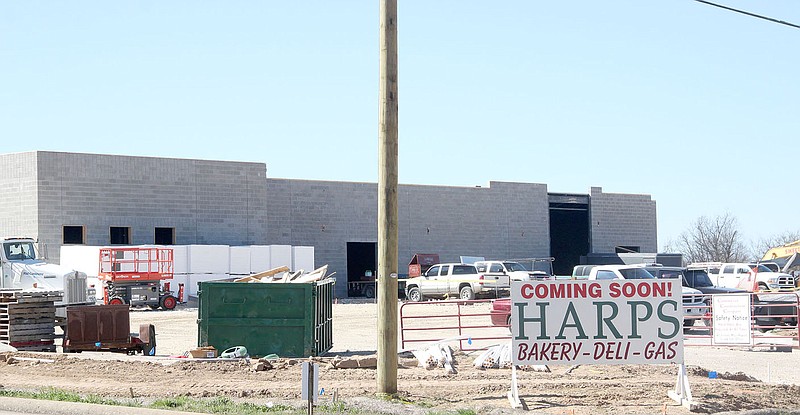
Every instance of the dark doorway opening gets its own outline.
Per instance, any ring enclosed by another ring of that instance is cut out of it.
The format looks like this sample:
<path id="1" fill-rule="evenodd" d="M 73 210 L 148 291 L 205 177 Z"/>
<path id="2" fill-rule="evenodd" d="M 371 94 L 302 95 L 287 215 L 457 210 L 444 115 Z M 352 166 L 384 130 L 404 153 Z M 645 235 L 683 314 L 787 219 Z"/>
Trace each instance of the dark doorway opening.
<path id="1" fill-rule="evenodd" d="M 555 275 L 571 275 L 574 266 L 580 264 L 580 257 L 588 254 L 590 250 L 589 235 L 589 217 L 588 204 L 582 203 L 550 203 L 549 209 L 550 221 L 550 253 L 555 259 L 553 266 Z"/>
<path id="2" fill-rule="evenodd" d="M 375 277 L 377 274 L 377 242 L 347 242 L 347 268 L 348 296 L 353 297 L 363 296 L 373 298 L 376 292 Z"/>

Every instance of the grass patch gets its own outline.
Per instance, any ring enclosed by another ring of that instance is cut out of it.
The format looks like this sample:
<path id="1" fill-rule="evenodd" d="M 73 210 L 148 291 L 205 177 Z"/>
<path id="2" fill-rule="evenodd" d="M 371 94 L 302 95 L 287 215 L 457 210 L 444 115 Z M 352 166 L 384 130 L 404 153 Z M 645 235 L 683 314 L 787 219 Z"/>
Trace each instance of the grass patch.
<path id="1" fill-rule="evenodd" d="M 0 397 L 10 397 L 68 402 L 87 403 L 118 406 L 138 407 L 224 415 L 251 415 L 276 413 L 298 415 L 306 413 L 306 407 L 301 408 L 278 404 L 259 405 L 245 402 L 236 402 L 227 397 L 218 397 L 207 399 L 200 399 L 182 396 L 158 399 L 147 405 L 137 401 L 126 401 L 106 398 L 95 395 L 83 396 L 75 393 L 48 387 L 39 391 L 24 391 L 0 389 Z M 341 401 L 336 403 L 326 403 L 316 406 L 314 410 L 321 413 L 342 414 L 357 414 L 362 412 L 356 408 L 349 407 Z"/>
<path id="2" fill-rule="evenodd" d="M 20 391 L 0 389 L 0 397 L 11 397 L 69 402 L 88 403 L 116 406 L 142 406 L 135 403 L 125 402 L 106 398 L 95 395 L 90 395 L 84 396 L 74 393 L 53 388 L 47 388 L 40 391 Z"/>
<path id="3" fill-rule="evenodd" d="M 165 398 L 154 401 L 149 407 L 157 409 L 166 409 L 213 414 L 232 415 L 244 415 L 274 413 L 300 413 L 298 409 L 290 406 L 282 405 L 259 405 L 251 403 L 238 403 L 227 397 L 218 397 L 210 399 L 197 399 L 181 396 L 172 398 Z"/>
<path id="4" fill-rule="evenodd" d="M 337 402 L 335 403 L 328 403 L 317 406 L 315 410 L 321 412 L 339 414 L 359 414 L 363 412 L 357 408 L 349 407 L 342 402 Z M 303 408 L 302 412 L 305 413 L 307 409 Z"/>

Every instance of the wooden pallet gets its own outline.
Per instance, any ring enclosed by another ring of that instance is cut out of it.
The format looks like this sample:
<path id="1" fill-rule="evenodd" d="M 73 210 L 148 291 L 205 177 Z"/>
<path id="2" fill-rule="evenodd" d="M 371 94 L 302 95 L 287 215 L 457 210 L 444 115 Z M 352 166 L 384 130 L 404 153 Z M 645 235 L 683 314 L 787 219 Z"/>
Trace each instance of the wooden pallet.
<path id="1" fill-rule="evenodd" d="M 56 322 L 55 309 L 55 301 L 60 301 L 62 297 L 61 291 L 40 291 L 32 292 L 17 290 L 0 290 L 0 341 L 8 343 L 20 350 L 31 351 L 55 351 L 54 341 L 55 335 L 54 327 Z"/>
<path id="2" fill-rule="evenodd" d="M 12 346 L 21 351 L 56 352 L 56 346 L 53 340 L 36 340 L 34 341 L 15 341 L 8 343 Z"/>
<path id="3" fill-rule="evenodd" d="M 17 317 L 10 319 L 0 319 L 0 330 L 14 326 L 18 325 L 37 324 L 43 324 L 48 323 L 52 325 L 57 323 L 47 315 L 40 316 L 42 317 L 28 318 Z"/>
<path id="4" fill-rule="evenodd" d="M 63 293 L 59 291 L 26 291 L 6 289 L 2 289 L 0 292 L 0 303 L 33 303 L 45 301 L 61 301 L 63 298 Z"/>

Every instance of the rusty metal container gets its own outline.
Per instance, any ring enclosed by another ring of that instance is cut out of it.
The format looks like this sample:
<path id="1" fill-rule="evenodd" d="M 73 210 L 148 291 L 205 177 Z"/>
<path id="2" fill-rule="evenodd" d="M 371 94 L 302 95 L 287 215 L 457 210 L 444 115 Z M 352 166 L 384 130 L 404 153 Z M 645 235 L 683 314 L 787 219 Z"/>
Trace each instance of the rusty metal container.
<path id="1" fill-rule="evenodd" d="M 67 325 L 63 344 L 66 352 L 71 348 L 75 349 L 98 348 L 108 345 L 127 344 L 131 343 L 129 305 L 100 305 L 67 307 Z"/>
<path id="2" fill-rule="evenodd" d="M 411 278 L 420 276 L 424 272 L 433 265 L 439 263 L 439 254 L 414 254 L 408 268 L 408 277 Z"/>

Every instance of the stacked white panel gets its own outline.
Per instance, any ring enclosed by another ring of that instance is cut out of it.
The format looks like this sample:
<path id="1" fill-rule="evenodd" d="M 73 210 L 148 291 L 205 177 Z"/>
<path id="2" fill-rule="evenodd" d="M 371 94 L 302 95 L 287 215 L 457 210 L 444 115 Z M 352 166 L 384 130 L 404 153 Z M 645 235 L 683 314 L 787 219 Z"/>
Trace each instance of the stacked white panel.
<path id="1" fill-rule="evenodd" d="M 218 281 L 232 281 L 232 277 L 227 274 L 188 274 L 187 277 L 187 284 L 185 287 L 185 291 L 189 296 L 196 297 L 199 287 L 199 282 Z"/>
<path id="2" fill-rule="evenodd" d="M 251 268 L 251 246 L 231 246 L 230 249 L 230 267 L 229 265 L 230 274 L 235 275 L 249 275 Z"/>
<path id="3" fill-rule="evenodd" d="M 191 274 L 225 274 L 229 273 L 230 255 L 230 250 L 228 245 L 188 245 L 188 272 Z"/>
<path id="4" fill-rule="evenodd" d="M 292 266 L 292 249 L 291 245 L 270 245 L 270 265 L 274 268 L 284 266 L 291 268 Z"/>
<path id="5" fill-rule="evenodd" d="M 254 274 L 266 271 L 272 269 L 273 267 L 271 263 L 271 247 L 262 245 L 252 245 L 250 248 L 250 273 Z"/>
<path id="6" fill-rule="evenodd" d="M 292 271 L 297 271 L 302 270 L 309 272 L 315 269 L 314 254 L 314 247 L 310 246 L 296 246 L 292 248 L 292 266 L 290 267 Z"/>
<path id="7" fill-rule="evenodd" d="M 170 246 L 161 246 L 164 248 L 171 248 L 173 251 L 173 272 L 175 275 L 182 274 L 189 274 L 188 251 L 188 246 L 184 245 L 172 245 Z"/>
<path id="8" fill-rule="evenodd" d="M 99 252 L 101 247 L 97 246 L 88 246 L 66 245 L 60 247 L 60 265 L 79 271 L 83 272 L 90 276 L 96 277 L 99 272 Z"/>

